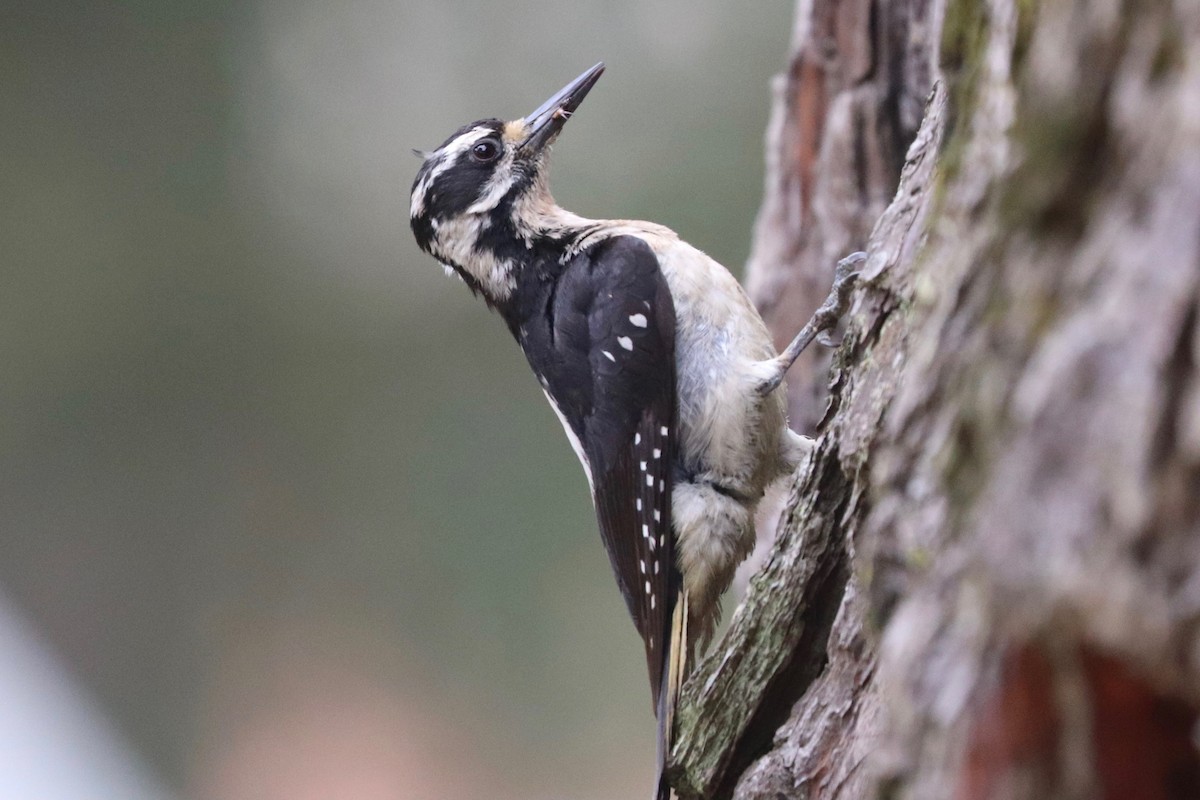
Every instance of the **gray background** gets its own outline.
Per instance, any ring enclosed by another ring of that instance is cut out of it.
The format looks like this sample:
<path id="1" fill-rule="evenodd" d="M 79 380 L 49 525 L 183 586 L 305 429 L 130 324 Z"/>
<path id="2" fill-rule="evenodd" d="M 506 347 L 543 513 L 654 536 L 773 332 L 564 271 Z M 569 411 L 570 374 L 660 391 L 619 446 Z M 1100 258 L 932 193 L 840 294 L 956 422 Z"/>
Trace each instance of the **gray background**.
<path id="1" fill-rule="evenodd" d="M 135 765 L 176 796 L 203 798 L 612 798 L 645 795 L 653 768 L 653 724 L 640 646 L 608 570 L 579 465 L 502 323 L 410 242 L 407 192 L 418 163 L 409 148 L 435 146 L 459 125 L 482 116 L 518 117 L 598 59 L 610 68 L 561 137 L 552 182 L 561 204 L 587 216 L 646 217 L 669 225 L 739 273 L 760 194 L 770 76 L 785 64 L 791 3 L 645 2 L 294 2 L 5 3 L 0 18 L 0 265 L 0 601 L 18 613 Z M 0 767 L 0 798 L 13 793 Z"/>

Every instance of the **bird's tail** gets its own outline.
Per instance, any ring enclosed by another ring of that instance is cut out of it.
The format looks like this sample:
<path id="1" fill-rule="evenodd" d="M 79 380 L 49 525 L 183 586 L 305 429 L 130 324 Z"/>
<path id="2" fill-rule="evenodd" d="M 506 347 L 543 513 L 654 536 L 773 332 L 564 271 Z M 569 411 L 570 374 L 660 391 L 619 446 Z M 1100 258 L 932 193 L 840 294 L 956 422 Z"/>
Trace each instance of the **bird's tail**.
<path id="1" fill-rule="evenodd" d="M 658 700 L 657 716 L 658 738 L 658 776 L 654 800 L 671 800 L 672 794 L 666 775 L 666 768 L 673 744 L 674 721 L 677 704 L 683 681 L 686 676 L 689 644 L 688 629 L 688 595 L 686 591 L 680 591 L 672 616 L 668 653 L 663 665 L 664 673 Z"/>

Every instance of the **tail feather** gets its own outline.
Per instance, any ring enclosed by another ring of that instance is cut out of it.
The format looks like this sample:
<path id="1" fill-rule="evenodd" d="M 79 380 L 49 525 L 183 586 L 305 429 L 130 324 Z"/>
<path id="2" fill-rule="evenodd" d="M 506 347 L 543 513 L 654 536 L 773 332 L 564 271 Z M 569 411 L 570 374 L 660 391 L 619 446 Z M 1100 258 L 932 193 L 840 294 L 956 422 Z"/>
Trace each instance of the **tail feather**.
<path id="1" fill-rule="evenodd" d="M 657 716 L 658 730 L 658 777 L 655 793 L 655 800 L 671 800 L 672 794 L 666 775 L 666 768 L 673 744 L 675 714 L 682 683 L 687 674 L 689 641 L 688 631 L 689 605 L 687 592 L 681 590 L 672 616 L 669 646 L 663 666 L 664 673 L 658 700 Z"/>

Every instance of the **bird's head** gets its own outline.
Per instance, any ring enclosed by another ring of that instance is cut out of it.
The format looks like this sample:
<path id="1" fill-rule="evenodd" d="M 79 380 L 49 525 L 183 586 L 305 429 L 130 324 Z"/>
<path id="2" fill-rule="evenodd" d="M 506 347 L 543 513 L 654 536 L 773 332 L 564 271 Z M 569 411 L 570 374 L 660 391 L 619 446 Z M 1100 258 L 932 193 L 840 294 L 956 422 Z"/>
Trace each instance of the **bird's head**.
<path id="1" fill-rule="evenodd" d="M 547 175 L 549 149 L 564 125 L 603 72 L 605 64 L 599 63 L 576 78 L 526 117 L 510 121 L 484 119 L 461 127 L 436 149 L 426 155 L 412 186 L 409 221 L 419 246 L 459 274 L 475 290 L 492 303 L 505 300 L 514 288 L 522 250 L 532 250 L 541 236 L 573 217 L 557 208 L 549 193 Z"/>

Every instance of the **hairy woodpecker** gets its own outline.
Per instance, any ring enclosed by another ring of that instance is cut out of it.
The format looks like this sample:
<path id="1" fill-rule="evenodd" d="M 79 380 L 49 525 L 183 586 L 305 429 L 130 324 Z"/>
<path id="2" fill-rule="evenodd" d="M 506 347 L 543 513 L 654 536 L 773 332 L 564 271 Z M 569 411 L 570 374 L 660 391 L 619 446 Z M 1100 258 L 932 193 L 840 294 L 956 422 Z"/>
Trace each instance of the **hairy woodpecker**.
<path id="1" fill-rule="evenodd" d="M 778 356 L 763 321 L 732 274 L 664 226 L 642 221 L 586 219 L 558 207 L 548 191 L 549 146 L 605 69 L 602 62 L 583 73 L 529 115 L 517 120 L 484 119 L 463 126 L 424 158 L 411 190 L 410 221 L 417 243 L 500 314 L 524 352 L 587 474 L 601 533 L 617 582 L 644 645 L 659 731 L 659 798 L 670 795 L 662 771 L 670 747 L 675 703 L 694 647 L 706 645 L 719 618 L 719 599 L 755 542 L 754 512 L 768 484 L 795 468 L 812 442 L 788 429 L 782 375 L 819 328 L 826 327 L 844 310 L 845 294 Z"/>

